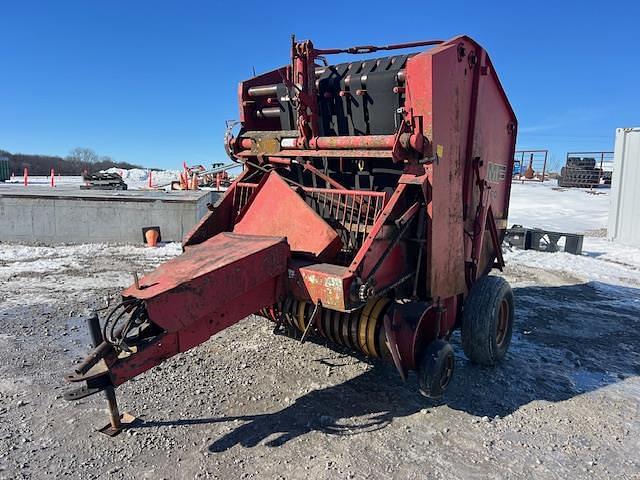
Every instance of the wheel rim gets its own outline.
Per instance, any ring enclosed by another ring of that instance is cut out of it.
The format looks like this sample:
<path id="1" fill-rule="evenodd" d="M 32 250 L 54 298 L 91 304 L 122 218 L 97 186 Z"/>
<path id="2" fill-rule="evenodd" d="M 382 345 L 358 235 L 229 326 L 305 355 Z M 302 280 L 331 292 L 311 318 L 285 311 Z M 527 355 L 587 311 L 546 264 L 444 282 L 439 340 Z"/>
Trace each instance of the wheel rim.
<path id="1" fill-rule="evenodd" d="M 496 343 L 499 348 L 504 344 L 507 334 L 509 323 L 509 306 L 507 300 L 503 299 L 501 302 L 498 314 L 498 318 L 496 336 Z"/>
<path id="2" fill-rule="evenodd" d="M 453 375 L 454 365 L 454 359 L 453 355 L 447 355 L 441 378 L 440 379 L 440 387 L 444 390 L 448 385 Z"/>

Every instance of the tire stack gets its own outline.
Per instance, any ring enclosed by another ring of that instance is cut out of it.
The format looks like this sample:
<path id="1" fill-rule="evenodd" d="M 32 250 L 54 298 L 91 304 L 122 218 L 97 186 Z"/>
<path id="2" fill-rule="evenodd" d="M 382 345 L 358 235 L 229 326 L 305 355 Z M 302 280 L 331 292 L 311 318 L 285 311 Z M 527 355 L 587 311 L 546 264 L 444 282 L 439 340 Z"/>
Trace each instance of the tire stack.
<path id="1" fill-rule="evenodd" d="M 604 171 L 603 169 L 602 174 L 602 181 L 604 185 L 611 185 L 612 181 L 612 172 L 610 171 Z"/>
<path id="2" fill-rule="evenodd" d="M 599 185 L 602 173 L 600 169 L 595 167 L 596 162 L 595 158 L 568 157 L 566 166 L 561 169 L 560 177 L 558 179 L 558 186 L 563 187 L 593 188 Z"/>

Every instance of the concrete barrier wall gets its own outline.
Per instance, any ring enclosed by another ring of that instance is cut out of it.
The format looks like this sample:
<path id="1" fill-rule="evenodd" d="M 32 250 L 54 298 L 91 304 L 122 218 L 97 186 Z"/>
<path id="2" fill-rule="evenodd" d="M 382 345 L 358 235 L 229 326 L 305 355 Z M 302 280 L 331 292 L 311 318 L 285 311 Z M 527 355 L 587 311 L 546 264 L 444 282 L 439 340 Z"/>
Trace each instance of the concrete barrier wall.
<path id="1" fill-rule="evenodd" d="M 32 243 L 94 243 L 99 242 L 142 243 L 142 227 L 160 226 L 162 241 L 179 241 L 208 210 L 207 203 L 214 203 L 221 194 L 217 192 L 172 192 L 168 193 L 148 192 L 79 192 L 75 190 L 54 192 L 37 192 L 35 188 L 16 192 L 1 188 L 0 193 L 0 241 Z"/>

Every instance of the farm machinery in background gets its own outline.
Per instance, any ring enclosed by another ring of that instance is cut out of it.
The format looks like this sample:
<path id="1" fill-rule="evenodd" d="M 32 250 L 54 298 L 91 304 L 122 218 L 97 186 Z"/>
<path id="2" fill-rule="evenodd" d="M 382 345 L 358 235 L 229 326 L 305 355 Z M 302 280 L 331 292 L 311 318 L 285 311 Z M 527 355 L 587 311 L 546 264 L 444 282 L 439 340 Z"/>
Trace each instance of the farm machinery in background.
<path id="1" fill-rule="evenodd" d="M 185 161 L 183 164 L 183 170 L 179 175 L 179 180 L 172 182 L 171 187 L 172 190 L 196 190 L 202 187 L 214 188 L 217 190 L 223 190 L 227 188 L 231 185 L 232 179 L 227 171 L 238 168 L 237 163 L 229 164 L 217 163 L 213 163 L 210 170 L 201 165 L 188 167 Z"/>
<path id="2" fill-rule="evenodd" d="M 80 186 L 81 189 L 92 190 L 127 190 L 128 187 L 122 178 L 122 176 L 117 173 L 111 172 L 99 172 L 91 174 L 85 171 L 83 174 L 83 178 L 84 184 Z"/>
<path id="3" fill-rule="evenodd" d="M 440 397 L 452 378 L 455 361 L 449 337 L 456 328 L 461 328 L 463 349 L 470 360 L 490 366 L 502 359 L 510 343 L 514 313 L 513 293 L 505 280 L 488 272 L 505 264 L 500 250 L 506 227 L 517 127 L 516 119 L 486 51 L 469 37 L 462 36 L 446 41 L 429 41 L 383 46 L 361 46 L 343 49 L 317 49 L 311 41 L 291 41 L 291 63 L 240 83 L 238 90 L 240 114 L 239 131 L 230 124 L 224 145 L 231 159 L 244 167 L 215 208 L 183 239 L 183 253 L 135 281 L 100 321 L 96 315 L 89 319 L 95 348 L 66 379 L 80 386 L 65 396 L 72 401 L 104 390 L 109 400 L 112 423 L 105 431 L 116 434 L 122 427 L 113 389 L 179 353 L 189 350 L 251 314 L 261 315 L 300 340 L 314 336 L 393 363 L 404 380 L 415 370 L 420 392 L 429 397 Z M 330 64 L 326 57 L 335 54 L 362 54 L 420 47 L 420 52 Z"/>

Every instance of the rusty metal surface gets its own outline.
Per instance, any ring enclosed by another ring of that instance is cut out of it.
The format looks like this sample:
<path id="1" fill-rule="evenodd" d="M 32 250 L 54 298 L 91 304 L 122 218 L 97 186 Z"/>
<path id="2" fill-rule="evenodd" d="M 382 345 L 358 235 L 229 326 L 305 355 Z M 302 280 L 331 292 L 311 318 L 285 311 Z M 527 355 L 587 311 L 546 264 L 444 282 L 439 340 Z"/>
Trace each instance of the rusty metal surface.
<path id="1" fill-rule="evenodd" d="M 323 264 L 316 264 L 300 267 L 294 277 L 290 279 L 289 283 L 291 290 L 299 299 L 311 301 L 313 303 L 321 302 L 323 306 L 336 310 L 343 311 L 347 310 L 351 302 L 349 300 L 350 286 L 353 279 L 353 275 L 349 273 L 347 267 L 325 263 Z"/>
<path id="2" fill-rule="evenodd" d="M 350 150 L 373 149 L 389 149 L 393 148 L 395 141 L 395 135 L 364 135 L 362 136 L 345 136 L 319 137 L 312 139 L 310 146 L 313 148 L 331 150 L 340 150 L 345 149 Z"/>
<path id="3" fill-rule="evenodd" d="M 465 256 L 463 230 L 462 178 L 467 160 L 465 156 L 466 135 L 471 102 L 471 75 L 465 75 L 465 69 L 469 69 L 467 62 L 459 62 L 456 43 L 449 42 L 412 58 L 407 63 L 407 102 L 414 112 L 425 119 L 425 133 L 431 140 L 437 158 L 428 173 L 431 195 L 428 207 L 428 236 L 427 256 L 428 286 L 432 296 L 445 297 L 465 292 L 464 271 Z"/>
<path id="4" fill-rule="evenodd" d="M 298 157 L 323 157 L 332 156 L 348 158 L 392 158 L 392 150 L 374 150 L 360 149 L 356 150 L 350 149 L 335 150 L 323 149 L 314 150 L 292 149 L 288 149 L 277 152 L 268 154 L 267 156 L 274 157 L 289 157 L 293 158 Z M 250 158 L 255 156 L 255 153 L 250 150 L 247 150 L 237 153 L 237 156 Z"/>
<path id="5" fill-rule="evenodd" d="M 124 429 L 130 428 L 134 426 L 138 423 L 138 419 L 134 416 L 126 412 L 120 414 L 117 421 L 114 426 L 114 422 L 111 422 L 102 427 L 98 429 L 99 432 L 111 437 L 114 437 L 121 433 Z"/>
<path id="6" fill-rule="evenodd" d="M 476 271 L 484 273 L 495 253 L 484 241 L 486 206 L 490 203 L 497 220 L 506 219 L 515 144 L 515 118 L 486 52 L 468 37 L 458 37 L 408 60 L 406 70 L 407 107 L 424 120 L 424 135 L 430 139 L 434 161 L 427 167 L 428 205 L 427 253 L 425 260 L 427 287 L 433 297 L 447 298 L 467 291 L 467 270 L 470 263 Z M 490 191 L 482 208 L 478 210 L 482 195 L 478 190 L 478 181 L 482 184 L 490 178 L 494 180 L 485 191 Z M 475 242 L 463 233 L 465 228 L 474 233 Z M 491 176 L 489 174 L 491 168 L 501 174 Z M 473 162 L 478 161 L 478 169 L 474 170 Z"/>

